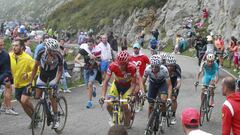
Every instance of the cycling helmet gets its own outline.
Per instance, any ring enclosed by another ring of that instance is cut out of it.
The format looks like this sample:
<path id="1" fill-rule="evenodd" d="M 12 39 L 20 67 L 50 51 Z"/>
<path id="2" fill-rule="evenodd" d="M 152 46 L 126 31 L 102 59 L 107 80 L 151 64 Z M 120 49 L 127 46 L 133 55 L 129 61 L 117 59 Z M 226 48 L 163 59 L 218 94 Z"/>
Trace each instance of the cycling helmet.
<path id="1" fill-rule="evenodd" d="M 161 53 L 160 56 L 162 60 L 166 60 L 168 56 L 166 53 Z"/>
<path id="2" fill-rule="evenodd" d="M 176 60 L 173 55 L 172 55 L 168 56 L 168 57 L 166 61 L 166 64 L 175 64 L 176 62 Z"/>
<path id="3" fill-rule="evenodd" d="M 60 47 L 59 48 L 59 44 L 57 40 L 52 38 L 49 38 L 48 40 L 47 38 L 45 44 L 47 49 L 52 50 L 58 51 Z"/>
<path id="4" fill-rule="evenodd" d="M 160 65 L 161 63 L 161 61 L 158 55 L 152 55 L 150 58 L 150 64 L 153 65 Z"/>
<path id="5" fill-rule="evenodd" d="M 206 59 L 209 61 L 214 61 L 215 57 L 214 54 L 210 53 L 208 54 Z"/>
<path id="6" fill-rule="evenodd" d="M 120 62 L 127 63 L 129 60 L 129 53 L 128 52 L 124 50 L 125 51 L 121 51 L 117 56 L 117 61 Z"/>

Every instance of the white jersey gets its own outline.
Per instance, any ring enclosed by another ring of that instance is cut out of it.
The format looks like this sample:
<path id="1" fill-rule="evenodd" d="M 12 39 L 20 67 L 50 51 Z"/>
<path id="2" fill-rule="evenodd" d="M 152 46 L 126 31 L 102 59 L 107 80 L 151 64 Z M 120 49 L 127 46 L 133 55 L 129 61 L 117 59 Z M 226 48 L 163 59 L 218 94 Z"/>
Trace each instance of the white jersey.
<path id="1" fill-rule="evenodd" d="M 153 83 L 159 84 L 163 83 L 167 80 L 170 79 L 168 69 L 163 65 L 160 66 L 160 70 L 157 74 L 156 76 L 152 71 L 151 65 L 148 65 L 145 70 L 144 75 L 145 78 L 149 77 L 149 81 Z"/>

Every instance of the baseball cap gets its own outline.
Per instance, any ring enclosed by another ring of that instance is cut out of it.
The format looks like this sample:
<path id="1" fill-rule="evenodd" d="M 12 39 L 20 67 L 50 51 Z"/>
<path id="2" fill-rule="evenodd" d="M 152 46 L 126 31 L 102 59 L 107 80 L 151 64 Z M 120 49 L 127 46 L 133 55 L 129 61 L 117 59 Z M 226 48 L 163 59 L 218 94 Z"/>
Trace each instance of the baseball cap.
<path id="1" fill-rule="evenodd" d="M 134 43 L 133 48 L 137 48 L 140 49 L 140 44 L 138 43 Z"/>
<path id="2" fill-rule="evenodd" d="M 199 124 L 199 120 L 200 116 L 197 109 L 193 108 L 187 108 L 182 112 L 181 116 L 182 124 L 192 126 L 198 126 Z"/>

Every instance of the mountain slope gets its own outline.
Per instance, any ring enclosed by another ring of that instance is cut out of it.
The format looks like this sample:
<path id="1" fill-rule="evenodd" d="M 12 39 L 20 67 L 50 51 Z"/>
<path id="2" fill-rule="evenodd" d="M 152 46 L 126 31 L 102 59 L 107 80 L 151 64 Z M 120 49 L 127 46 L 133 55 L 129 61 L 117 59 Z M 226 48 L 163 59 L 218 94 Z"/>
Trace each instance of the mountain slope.
<path id="1" fill-rule="evenodd" d="M 3 19 L 12 19 L 31 20 L 36 20 L 37 18 L 42 19 L 43 19 L 54 10 L 61 5 L 66 2 L 71 1 L 69 0 L 0 0 L 0 18 Z"/>
<path id="2" fill-rule="evenodd" d="M 112 25 L 115 19 L 119 18 L 121 16 L 122 19 L 125 20 L 130 16 L 135 9 L 141 9 L 152 6 L 150 7 L 161 8 L 165 4 L 167 0 L 113 0 L 74 0 L 58 8 L 48 17 L 47 21 L 49 26 L 56 28 L 68 28 L 69 26 L 73 28 L 92 28 L 96 30 L 100 30 L 103 26 L 108 25 Z"/>

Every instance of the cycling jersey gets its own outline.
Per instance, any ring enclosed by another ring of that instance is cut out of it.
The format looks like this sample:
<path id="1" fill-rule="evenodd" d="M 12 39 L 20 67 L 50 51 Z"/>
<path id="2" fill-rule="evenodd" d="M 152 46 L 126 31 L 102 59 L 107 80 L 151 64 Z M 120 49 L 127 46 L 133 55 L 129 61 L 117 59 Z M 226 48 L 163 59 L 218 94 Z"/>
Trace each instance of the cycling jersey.
<path id="1" fill-rule="evenodd" d="M 59 66 L 63 66 L 63 57 L 59 51 L 57 51 L 53 52 L 53 55 L 51 56 L 48 55 L 46 49 L 41 49 L 43 50 L 40 50 L 37 56 L 36 61 L 39 61 L 40 63 L 40 76 L 39 74 L 40 79 L 44 82 L 47 82 L 52 80 L 56 77 L 58 69 Z M 48 58 L 48 57 L 52 57 L 53 58 Z"/>
<path id="2" fill-rule="evenodd" d="M 127 68 L 126 69 L 128 70 L 124 71 L 121 71 L 119 66 L 117 62 L 114 62 L 110 64 L 107 71 L 107 75 L 110 76 L 111 76 L 113 72 L 115 76 L 115 79 L 114 83 L 116 86 L 117 90 L 124 93 L 125 92 L 130 88 L 132 79 L 135 77 L 136 73 L 136 68 L 134 64 L 130 63 L 127 64 Z"/>
<path id="3" fill-rule="evenodd" d="M 10 57 L 8 53 L 4 50 L 2 50 L 2 52 L 0 54 L 0 85 L 1 85 L 6 77 L 8 77 L 12 78 L 11 70 L 10 65 Z"/>
<path id="4" fill-rule="evenodd" d="M 208 67 L 206 60 L 205 62 L 203 62 L 200 68 L 200 71 L 204 71 L 203 80 L 202 79 L 203 84 L 208 85 L 209 85 L 210 81 L 215 80 L 215 78 L 218 73 L 218 65 L 214 60 L 214 64 L 213 62 L 212 67 Z"/>
<path id="5" fill-rule="evenodd" d="M 155 75 L 152 71 L 151 65 L 148 65 L 145 71 L 144 76 L 145 78 L 149 77 L 149 82 L 151 83 L 158 84 L 162 85 L 161 84 L 165 83 L 166 80 L 170 79 L 169 77 L 169 73 L 167 68 L 163 65 L 160 66 L 160 68 L 159 72 Z"/>
<path id="6" fill-rule="evenodd" d="M 171 81 L 173 89 L 175 86 L 176 88 L 177 82 L 177 81 L 181 79 L 181 69 L 179 65 L 178 64 L 174 64 L 174 70 L 172 74 L 170 76 Z"/>
<path id="7" fill-rule="evenodd" d="M 147 56 L 142 54 L 138 54 L 140 55 L 133 55 L 130 59 L 130 61 L 134 63 L 139 71 L 141 78 L 143 75 L 147 64 L 150 64 L 150 62 Z"/>
<path id="8" fill-rule="evenodd" d="M 29 84 L 30 80 L 31 73 L 33 69 L 35 63 L 31 56 L 24 52 L 23 53 L 19 55 L 14 55 L 16 54 L 12 53 L 9 54 L 11 62 L 11 70 L 13 75 L 14 83 L 15 88 L 21 88 L 27 86 Z M 25 74 L 27 74 L 27 79 L 25 80 L 23 80 L 24 73 Z"/>

